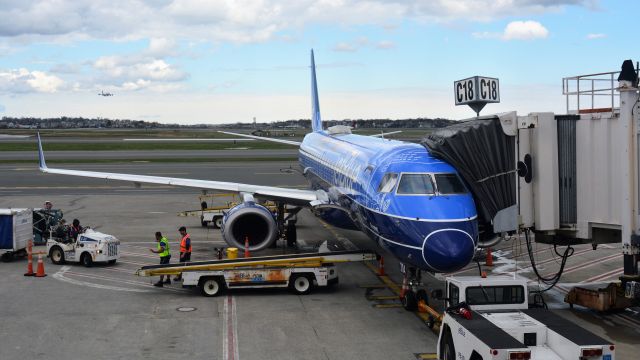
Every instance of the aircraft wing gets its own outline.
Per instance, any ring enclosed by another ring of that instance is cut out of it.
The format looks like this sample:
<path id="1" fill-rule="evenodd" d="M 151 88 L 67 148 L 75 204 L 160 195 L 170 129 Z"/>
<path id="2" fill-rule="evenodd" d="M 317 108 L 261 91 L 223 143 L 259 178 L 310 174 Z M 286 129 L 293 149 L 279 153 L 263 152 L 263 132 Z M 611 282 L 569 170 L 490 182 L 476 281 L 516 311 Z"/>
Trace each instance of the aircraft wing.
<path id="1" fill-rule="evenodd" d="M 39 133 L 38 134 L 39 168 L 42 172 L 56 174 L 86 177 L 97 178 L 108 180 L 115 180 L 130 181 L 136 184 L 144 183 L 169 185 L 209 190 L 251 194 L 264 199 L 285 201 L 289 203 L 310 206 L 312 202 L 316 203 L 324 201 L 326 196 L 322 193 L 311 190 L 291 189 L 276 187 L 227 182 L 191 179 L 128 174 L 88 171 L 64 169 L 49 168 L 46 164 Z"/>
<path id="2" fill-rule="evenodd" d="M 280 139 L 270 138 L 252 135 L 236 133 L 223 131 L 218 131 L 218 132 L 226 134 L 231 135 L 249 138 L 253 139 L 262 140 L 285 144 L 298 146 L 301 145 L 301 142 Z"/>

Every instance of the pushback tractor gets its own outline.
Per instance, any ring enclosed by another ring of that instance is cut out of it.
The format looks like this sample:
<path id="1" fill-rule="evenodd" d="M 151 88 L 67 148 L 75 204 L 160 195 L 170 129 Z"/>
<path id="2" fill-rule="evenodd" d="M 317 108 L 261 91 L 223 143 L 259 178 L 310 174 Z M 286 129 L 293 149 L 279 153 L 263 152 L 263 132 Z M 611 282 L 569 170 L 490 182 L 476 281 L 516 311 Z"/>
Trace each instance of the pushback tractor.
<path id="1" fill-rule="evenodd" d="M 458 359 L 475 360 L 614 360 L 615 344 L 597 336 L 560 316 L 544 308 L 529 308 L 527 284 L 527 278 L 507 276 L 484 278 L 477 276 L 447 277 L 445 303 L 447 307 L 441 323 L 437 349 L 439 360 L 454 360 Z M 434 291 L 436 297 L 442 299 L 442 291 Z"/>

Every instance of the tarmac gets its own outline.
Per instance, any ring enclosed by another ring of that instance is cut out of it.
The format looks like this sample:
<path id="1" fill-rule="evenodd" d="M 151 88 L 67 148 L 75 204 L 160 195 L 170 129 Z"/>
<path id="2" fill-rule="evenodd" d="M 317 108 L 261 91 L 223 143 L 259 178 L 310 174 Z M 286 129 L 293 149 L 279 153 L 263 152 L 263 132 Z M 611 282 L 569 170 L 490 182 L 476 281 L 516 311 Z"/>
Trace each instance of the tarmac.
<path id="1" fill-rule="evenodd" d="M 437 337 L 418 316 L 401 308 L 397 299 L 381 299 L 392 294 L 368 265 L 360 263 L 339 264 L 340 284 L 334 288 L 317 289 L 309 295 L 297 296 L 285 290 L 235 290 L 214 298 L 204 298 L 195 290 L 182 288 L 177 283 L 157 289 L 151 285 L 155 279 L 134 276 L 141 265 L 158 263 L 157 256 L 149 251 L 155 230 L 168 236 L 175 254 L 179 226 L 186 225 L 194 241 L 193 260 L 213 259 L 213 247 L 225 246 L 219 230 L 201 227 L 199 217 L 177 217 L 178 212 L 199 208 L 198 190 L 163 186 L 144 186 L 137 188 L 129 183 L 39 173 L 35 164 L 0 164 L 0 207 L 41 207 L 44 200 L 51 200 L 56 208 L 63 208 L 67 221 L 75 218 L 97 230 L 114 235 L 121 240 L 121 259 L 113 266 L 101 265 L 88 269 L 76 264 L 54 265 L 46 259 L 47 278 L 25 278 L 26 263 L 24 259 L 1 264 L 0 295 L 1 338 L 0 359 L 36 358 L 49 359 L 87 358 L 98 359 L 127 359 L 136 358 L 169 359 L 187 357 L 193 359 L 399 359 L 435 358 Z M 560 285 L 545 295 L 551 311 L 615 343 L 617 359 L 635 359 L 640 341 L 640 315 L 634 310 L 610 314 L 600 314 L 577 306 L 572 310 L 563 301 L 564 294 L 575 283 L 590 284 L 615 280 L 621 274 L 622 258 L 619 244 L 608 244 L 593 251 L 590 245 L 578 246 L 568 262 Z M 294 162 L 168 163 L 123 163 L 64 165 L 65 168 L 216 180 L 299 188 L 307 186 L 304 178 L 297 173 L 284 173 L 280 170 L 298 165 Z M 298 239 L 300 248 L 311 248 L 326 240 L 373 250 L 387 254 L 361 232 L 336 229 L 321 222 L 304 209 L 298 217 Z M 518 273 L 534 280 L 523 239 L 513 239 L 496 246 L 493 268 L 483 267 L 490 273 Z M 537 262 L 545 274 L 557 272 L 558 261 L 549 246 L 538 244 L 534 250 Z M 397 284 L 401 282 L 398 264 L 388 254 L 384 259 L 390 279 Z M 442 286 L 442 275 L 425 274 L 423 280 L 431 290 Z M 472 264 L 458 274 L 477 275 L 477 266 Z M 288 251 L 281 247 L 274 252 Z"/>

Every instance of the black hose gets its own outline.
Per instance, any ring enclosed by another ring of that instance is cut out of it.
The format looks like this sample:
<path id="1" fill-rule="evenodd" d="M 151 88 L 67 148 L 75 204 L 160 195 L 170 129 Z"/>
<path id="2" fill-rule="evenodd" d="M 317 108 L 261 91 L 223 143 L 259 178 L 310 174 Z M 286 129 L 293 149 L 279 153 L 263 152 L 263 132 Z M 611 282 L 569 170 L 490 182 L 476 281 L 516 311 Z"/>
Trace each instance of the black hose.
<path id="1" fill-rule="evenodd" d="M 525 237 L 527 246 L 528 254 L 531 262 L 532 268 L 538 278 L 537 279 L 549 287 L 541 290 L 532 291 L 532 293 L 542 293 L 547 291 L 554 287 L 560 279 L 562 275 L 568 258 L 574 254 L 574 248 L 569 245 L 565 250 L 563 254 L 559 253 L 555 244 L 554 249 L 555 254 L 561 257 L 561 262 L 559 271 L 555 274 L 549 277 L 546 277 L 540 274 L 537 268 L 535 263 L 535 259 L 533 255 L 532 243 L 529 234 L 528 228 L 525 232 Z"/>

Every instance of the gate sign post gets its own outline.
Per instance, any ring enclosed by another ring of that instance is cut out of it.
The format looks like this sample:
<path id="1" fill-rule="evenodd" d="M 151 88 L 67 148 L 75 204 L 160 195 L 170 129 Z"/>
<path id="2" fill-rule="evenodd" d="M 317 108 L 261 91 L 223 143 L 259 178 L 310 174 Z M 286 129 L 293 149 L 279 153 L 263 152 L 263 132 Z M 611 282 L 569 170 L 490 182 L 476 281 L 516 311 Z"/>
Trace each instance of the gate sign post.
<path id="1" fill-rule="evenodd" d="M 472 77 L 460 80 L 454 82 L 455 105 L 468 105 L 476 112 L 477 116 L 487 103 L 500 103 L 499 84 L 499 80 L 496 78 L 477 76 Z"/>

